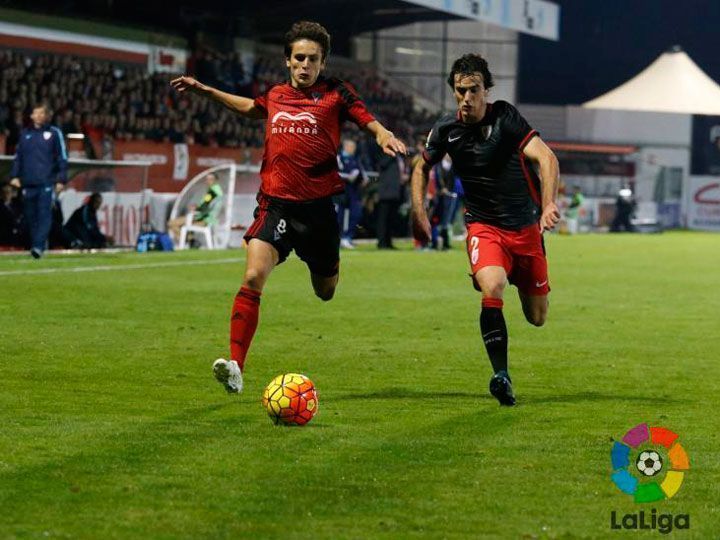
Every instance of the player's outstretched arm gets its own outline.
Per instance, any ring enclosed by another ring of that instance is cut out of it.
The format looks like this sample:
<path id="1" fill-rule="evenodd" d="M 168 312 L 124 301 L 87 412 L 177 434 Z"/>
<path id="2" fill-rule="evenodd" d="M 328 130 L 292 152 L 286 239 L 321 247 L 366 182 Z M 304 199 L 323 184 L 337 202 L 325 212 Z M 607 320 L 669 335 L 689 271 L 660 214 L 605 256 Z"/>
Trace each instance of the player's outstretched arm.
<path id="1" fill-rule="evenodd" d="M 559 181 L 559 167 L 557 158 L 550 148 L 545 144 L 539 136 L 534 136 L 523 150 L 524 154 L 531 160 L 537 164 L 539 168 L 539 174 L 541 182 L 542 212 L 540 220 L 540 224 L 543 230 L 552 230 L 560 219 L 560 213 L 555 201 L 557 197 Z"/>
<path id="2" fill-rule="evenodd" d="M 394 136 L 392 132 L 388 130 L 378 121 L 374 120 L 365 126 L 366 130 L 375 136 L 375 140 L 385 153 L 394 157 L 397 153 L 406 154 L 407 150 L 405 144 Z"/>
<path id="3" fill-rule="evenodd" d="M 187 91 L 212 99 L 236 113 L 248 118 L 258 119 L 266 117 L 266 110 L 256 107 L 253 99 L 226 93 L 208 85 L 203 84 L 192 77 L 186 76 L 181 76 L 171 81 L 172 87 L 180 93 Z"/>
<path id="4" fill-rule="evenodd" d="M 431 236 L 431 229 L 425 206 L 425 200 L 430 170 L 431 167 L 421 158 L 413 169 L 411 180 L 412 225 L 414 237 L 419 241 L 425 243 L 429 241 Z"/>

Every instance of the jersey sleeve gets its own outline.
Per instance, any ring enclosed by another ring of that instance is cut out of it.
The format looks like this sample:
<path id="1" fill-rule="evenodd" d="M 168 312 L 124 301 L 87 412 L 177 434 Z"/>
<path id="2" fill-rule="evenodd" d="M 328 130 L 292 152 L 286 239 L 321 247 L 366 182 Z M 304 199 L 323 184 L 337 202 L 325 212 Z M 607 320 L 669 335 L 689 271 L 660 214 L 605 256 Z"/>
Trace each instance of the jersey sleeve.
<path id="1" fill-rule="evenodd" d="M 375 117 L 370 113 L 365 104 L 351 85 L 341 80 L 338 86 L 338 91 L 342 100 L 344 109 L 344 116 L 356 123 L 360 128 L 364 128 L 368 123 L 375 121 Z"/>
<path id="2" fill-rule="evenodd" d="M 522 151 L 527 144 L 535 135 L 539 135 L 539 133 L 531 127 L 525 119 L 514 106 L 504 101 L 505 110 L 502 119 L 502 132 L 509 144 L 521 151 Z"/>
<path id="3" fill-rule="evenodd" d="M 264 93 L 258 96 L 254 100 L 254 106 L 260 108 L 267 113 L 268 107 L 268 98 L 269 90 Z"/>
<path id="4" fill-rule="evenodd" d="M 23 142 L 25 139 L 25 130 L 22 130 L 15 150 L 15 154 L 10 175 L 11 179 L 22 176 L 22 164 L 23 160 L 24 146 Z M 25 178 L 20 178 L 23 180 Z"/>
<path id="5" fill-rule="evenodd" d="M 439 120 L 433 127 L 428 135 L 425 147 L 422 154 L 423 158 L 428 165 L 434 165 L 440 162 L 447 152 L 445 140 L 440 134 L 442 122 Z"/>
<path id="6" fill-rule="evenodd" d="M 50 129 L 54 132 L 56 139 L 56 168 L 57 176 L 56 181 L 66 184 L 68 180 L 67 176 L 68 162 L 68 156 L 63 133 L 59 128 L 52 126 Z"/>

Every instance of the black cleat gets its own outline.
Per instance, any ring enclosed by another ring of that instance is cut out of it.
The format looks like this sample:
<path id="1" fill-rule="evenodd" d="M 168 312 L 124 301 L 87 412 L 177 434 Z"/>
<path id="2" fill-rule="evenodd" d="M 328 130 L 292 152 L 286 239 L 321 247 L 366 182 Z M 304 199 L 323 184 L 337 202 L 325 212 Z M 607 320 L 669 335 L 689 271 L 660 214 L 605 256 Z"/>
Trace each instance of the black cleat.
<path id="1" fill-rule="evenodd" d="M 32 248 L 30 252 L 31 256 L 35 259 L 39 259 L 42 257 L 43 253 L 42 251 L 36 248 Z"/>
<path id="2" fill-rule="evenodd" d="M 513 406 L 516 402 L 512 387 L 511 381 L 509 375 L 504 371 L 500 371 L 491 378 L 489 385 L 490 393 L 499 401 L 500 405 L 507 406 Z"/>

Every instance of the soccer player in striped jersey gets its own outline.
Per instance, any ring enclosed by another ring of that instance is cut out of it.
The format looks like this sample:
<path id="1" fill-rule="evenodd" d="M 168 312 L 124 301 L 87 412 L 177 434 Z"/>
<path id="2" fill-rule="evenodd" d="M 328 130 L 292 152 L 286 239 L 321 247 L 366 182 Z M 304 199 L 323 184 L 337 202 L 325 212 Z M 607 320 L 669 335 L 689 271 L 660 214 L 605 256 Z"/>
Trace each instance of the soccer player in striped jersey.
<path id="1" fill-rule="evenodd" d="M 430 227 L 424 205 L 429 170 L 447 154 L 452 158 L 453 166 L 463 185 L 466 207 L 467 248 L 474 287 L 482 293 L 482 306 L 480 314 L 480 331 L 495 374 L 490 381 L 490 391 L 502 405 L 515 405 L 515 398 L 508 370 L 508 337 L 503 311 L 503 294 L 508 281 L 517 287 L 524 314 L 529 323 L 542 327 L 547 316 L 549 284 L 542 232 L 554 228 L 560 217 L 556 202 L 559 171 L 556 157 L 513 105 L 504 101 L 487 102 L 487 97 L 493 82 L 486 60 L 479 55 L 469 54 L 455 60 L 447 82 L 453 90 L 459 110 L 439 119 L 431 130 L 421 162 L 416 165 L 412 177 L 413 229 L 419 240 L 430 238 Z"/>
<path id="2" fill-rule="evenodd" d="M 285 54 L 290 80 L 275 85 L 254 100 L 220 91 L 187 76 L 177 78 L 171 83 L 178 92 L 190 91 L 214 100 L 244 117 L 266 120 L 265 146 L 261 170 L 261 184 L 254 221 L 244 236 L 248 243 L 246 267 L 242 285 L 234 300 L 230 326 L 230 360 L 218 359 L 213 365 L 214 376 L 231 393 L 241 392 L 245 359 L 258 323 L 260 298 L 267 280 L 273 269 L 285 260 L 292 250 L 307 264 L 314 293 L 325 302 L 333 298 L 339 275 L 339 231 L 332 196 L 343 191 L 344 185 L 339 173 L 336 155 L 340 140 L 341 124 L 349 119 L 371 134 L 384 152 L 392 156 L 406 153 L 406 147 L 370 113 L 351 85 L 341 80 L 324 78 L 321 74 L 330 51 L 330 37 L 324 27 L 315 22 L 301 21 L 294 24 L 285 36 Z"/>

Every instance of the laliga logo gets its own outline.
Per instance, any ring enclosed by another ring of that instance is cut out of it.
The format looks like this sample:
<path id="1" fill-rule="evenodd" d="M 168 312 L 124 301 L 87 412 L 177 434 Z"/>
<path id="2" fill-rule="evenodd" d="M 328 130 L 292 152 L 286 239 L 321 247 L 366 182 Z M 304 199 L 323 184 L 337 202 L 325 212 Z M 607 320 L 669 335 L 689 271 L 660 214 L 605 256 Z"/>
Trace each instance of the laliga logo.
<path id="1" fill-rule="evenodd" d="M 318 135 L 317 125 L 317 121 L 314 115 L 308 112 L 301 112 L 295 115 L 284 111 L 279 111 L 272 117 L 271 122 L 272 126 L 271 131 L 272 134 L 286 133 L 297 134 L 309 134 Z M 302 122 L 310 124 L 312 127 L 304 126 L 295 126 L 296 121 L 298 123 Z M 284 121 L 291 122 L 290 126 L 285 125 Z"/>
<path id="2" fill-rule="evenodd" d="M 644 423 L 636 426 L 626 432 L 621 442 L 615 441 L 611 451 L 612 474 L 611 479 L 619 490 L 633 497 L 635 503 L 648 503 L 672 498 L 679 490 L 682 484 L 685 472 L 690 469 L 688 456 L 678 439 L 678 435 L 665 427 L 650 427 Z M 613 510 L 611 514 L 611 529 L 657 529 L 662 533 L 669 533 L 673 528 L 682 529 L 690 528 L 689 514 L 658 514 L 654 507 L 647 517 L 643 510 L 636 514 L 626 514 L 620 520 Z"/>

